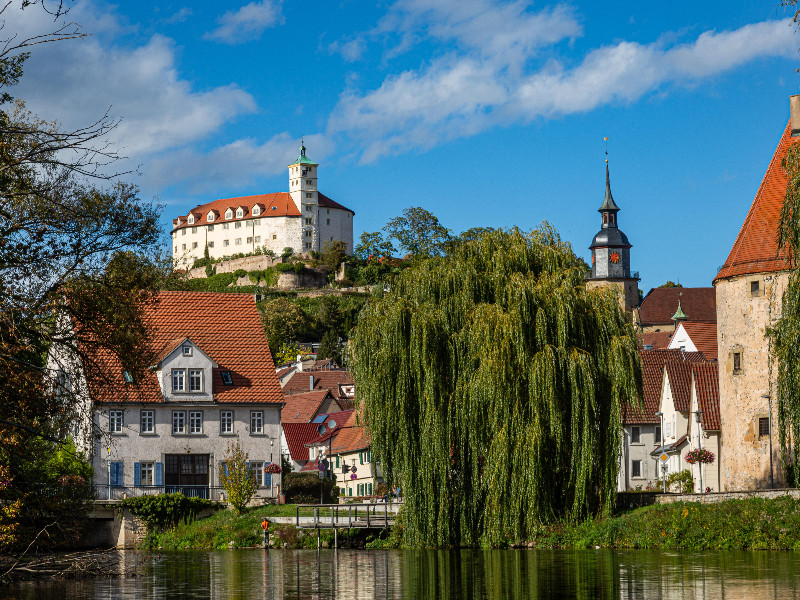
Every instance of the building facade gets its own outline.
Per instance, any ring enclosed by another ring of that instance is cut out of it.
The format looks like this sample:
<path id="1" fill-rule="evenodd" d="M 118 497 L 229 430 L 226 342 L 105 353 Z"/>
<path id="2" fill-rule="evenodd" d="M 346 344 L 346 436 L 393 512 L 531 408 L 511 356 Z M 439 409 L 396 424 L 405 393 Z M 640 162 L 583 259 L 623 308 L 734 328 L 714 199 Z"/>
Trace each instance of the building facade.
<path id="1" fill-rule="evenodd" d="M 150 330 L 149 346 L 152 352 L 152 364 L 140 381 L 123 368 L 116 357 L 105 354 L 89 357 L 99 368 L 100 377 L 77 382 L 76 389 L 86 391 L 82 404 L 86 409 L 75 433 L 79 445 L 90 457 L 98 497 L 110 499 L 178 491 L 185 495 L 224 500 L 220 479 L 231 444 L 238 444 L 247 455 L 259 486 L 256 497 L 273 498 L 280 496 L 281 475 L 273 472 L 280 463 L 281 432 L 280 417 L 283 398 L 253 295 L 188 292 L 161 292 L 145 311 Z"/>
<path id="2" fill-rule="evenodd" d="M 790 100 L 791 118 L 783 133 L 740 231 L 727 259 L 714 280 L 716 291 L 719 376 L 722 445 L 724 449 L 721 465 L 721 490 L 745 490 L 783 486 L 785 481 L 780 459 L 778 440 L 770 429 L 770 416 L 775 417 L 777 365 L 773 361 L 765 331 L 780 318 L 783 295 L 788 281 L 790 262 L 777 243 L 779 220 L 788 181 L 781 163 L 789 149 L 800 141 L 800 96 L 792 96 Z"/>
<path id="3" fill-rule="evenodd" d="M 191 268 L 196 260 L 204 257 L 207 249 L 209 257 L 216 259 L 243 253 L 270 251 L 280 256 L 286 248 L 291 248 L 294 253 L 320 251 L 328 244 L 337 241 L 345 242 L 348 254 L 353 252 L 353 220 L 354 212 L 319 192 L 317 188 L 319 165 L 307 158 L 305 146 L 301 146 L 301 155 L 289 167 L 289 192 L 284 192 L 223 199 L 197 206 L 188 213 L 174 219 L 171 233 L 174 265 L 184 269 Z"/>

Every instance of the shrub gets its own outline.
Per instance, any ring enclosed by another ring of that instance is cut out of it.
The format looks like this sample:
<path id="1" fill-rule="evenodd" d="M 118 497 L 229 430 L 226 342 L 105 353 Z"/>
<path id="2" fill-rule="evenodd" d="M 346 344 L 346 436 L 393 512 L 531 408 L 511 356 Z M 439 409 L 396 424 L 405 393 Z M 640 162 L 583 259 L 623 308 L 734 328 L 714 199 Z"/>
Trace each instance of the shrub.
<path id="1" fill-rule="evenodd" d="M 234 274 L 237 278 L 241 278 L 247 276 L 247 271 L 243 269 L 237 269 L 234 273 Z"/>
<path id="2" fill-rule="evenodd" d="M 243 451 L 238 441 L 234 443 L 229 442 L 226 455 L 224 460 L 225 464 L 220 466 L 219 479 L 227 494 L 228 500 L 237 513 L 241 514 L 257 490 L 258 485 L 253 471 L 248 464 L 248 454 Z"/>
<path id="3" fill-rule="evenodd" d="M 211 501 L 199 498 L 188 498 L 179 492 L 172 494 L 148 495 L 125 499 L 121 502 L 121 506 L 127 509 L 136 516 L 142 518 L 146 523 L 148 532 L 163 531 L 194 519 L 199 511 L 217 506 Z"/>
<path id="4" fill-rule="evenodd" d="M 278 273 L 284 273 L 289 272 L 294 270 L 294 265 L 291 263 L 280 263 L 275 266 L 275 268 Z"/>
<path id="5" fill-rule="evenodd" d="M 284 485 L 283 490 L 285 494 L 287 503 L 318 503 L 320 496 L 320 486 L 322 487 L 323 503 L 328 503 L 333 502 L 338 495 L 338 488 L 335 488 L 334 483 L 328 478 L 320 479 L 316 473 L 291 473 L 284 475 L 283 480 Z"/>
<path id="6" fill-rule="evenodd" d="M 285 247 L 282 252 L 281 257 L 283 258 L 287 258 L 293 255 L 295 253 L 294 252 L 293 248 L 289 247 Z"/>
<path id="7" fill-rule="evenodd" d="M 296 274 L 301 274 L 304 272 L 305 268 L 305 264 L 301 262 L 296 262 L 292 264 L 293 270 Z"/>

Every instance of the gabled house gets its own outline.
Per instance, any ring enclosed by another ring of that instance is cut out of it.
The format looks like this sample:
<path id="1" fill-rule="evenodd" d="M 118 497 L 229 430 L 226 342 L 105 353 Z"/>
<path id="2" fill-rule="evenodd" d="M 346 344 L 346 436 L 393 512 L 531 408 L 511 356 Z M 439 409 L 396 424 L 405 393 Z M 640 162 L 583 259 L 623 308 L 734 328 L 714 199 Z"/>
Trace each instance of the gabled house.
<path id="1" fill-rule="evenodd" d="M 691 352 L 701 352 L 709 361 L 716 361 L 718 356 L 717 343 L 717 328 L 716 323 L 703 323 L 686 321 L 678 324 L 676 331 L 670 337 L 668 348 L 673 349 L 683 350 Z"/>
<path id="2" fill-rule="evenodd" d="M 642 367 L 643 388 L 642 407 L 627 405 L 623 406 L 623 438 L 621 442 L 621 454 L 618 478 L 618 491 L 624 491 L 639 488 L 654 487 L 659 475 L 656 459 L 651 453 L 661 445 L 662 439 L 661 417 L 657 415 L 661 401 L 665 375 L 665 366 L 670 363 L 681 364 L 705 362 L 704 356 L 697 352 L 682 352 L 678 350 L 657 349 L 640 351 Z M 673 431 L 670 423 L 670 436 Z"/>
<path id="3" fill-rule="evenodd" d="M 364 426 L 359 424 L 356 411 L 353 411 L 337 436 L 333 439 L 331 457 L 337 478 L 336 483 L 339 489 L 340 498 L 364 497 L 375 495 L 377 486 L 384 481 L 371 453 L 371 440 L 368 432 Z"/>
<path id="4" fill-rule="evenodd" d="M 714 288 L 674 288 L 653 288 L 647 293 L 634 313 L 634 323 L 639 331 L 644 333 L 674 331 L 675 325 L 673 318 L 679 303 L 688 321 L 700 323 L 717 323 L 716 297 Z"/>
<path id="5" fill-rule="evenodd" d="M 309 449 L 307 444 L 319 436 L 317 423 L 284 423 L 282 427 L 281 450 L 285 459 L 289 461 L 293 471 L 301 471 L 309 461 Z"/>
<path id="6" fill-rule="evenodd" d="M 342 410 L 350 410 L 354 409 L 355 389 L 355 383 L 351 371 L 331 369 L 310 372 L 304 371 L 295 371 L 283 386 L 283 392 L 286 397 L 315 390 L 329 390 Z"/>
<path id="7" fill-rule="evenodd" d="M 115 357 L 105 354 L 90 356 L 104 377 L 79 382 L 77 389 L 83 390 L 87 418 L 77 423 L 78 441 L 91 458 L 98 496 L 113 499 L 144 494 L 180 491 L 185 495 L 222 499 L 218 472 L 224 468 L 228 444 L 237 441 L 248 455 L 259 485 L 257 498 L 277 498 L 280 492 L 280 474 L 270 474 L 270 463 L 280 463 L 280 415 L 283 397 L 253 296 L 246 294 L 187 292 L 160 292 L 145 312 L 150 331 L 149 345 L 153 356 L 152 366 L 140 381 L 135 381 Z M 52 348 L 52 353 L 64 353 L 64 349 Z"/>
<path id="8" fill-rule="evenodd" d="M 319 389 L 313 391 L 285 396 L 285 404 L 281 413 L 281 419 L 282 423 L 308 423 L 312 421 L 319 415 L 340 412 L 342 409 L 336 401 L 330 391 L 325 389 Z"/>

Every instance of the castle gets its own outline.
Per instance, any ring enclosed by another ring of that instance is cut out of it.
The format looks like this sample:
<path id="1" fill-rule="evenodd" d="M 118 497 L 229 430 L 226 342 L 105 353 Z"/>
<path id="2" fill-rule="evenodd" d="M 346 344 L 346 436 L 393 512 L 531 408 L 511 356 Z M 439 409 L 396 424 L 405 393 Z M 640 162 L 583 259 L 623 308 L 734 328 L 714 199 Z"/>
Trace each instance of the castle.
<path id="1" fill-rule="evenodd" d="M 335 241 L 345 242 L 348 254 L 353 252 L 353 220 L 354 212 L 319 192 L 317 187 L 318 165 L 306 156 L 306 147 L 301 144 L 300 155 L 289 167 L 289 191 L 224 199 L 197 206 L 187 214 L 174 219 L 171 233 L 174 263 L 177 268 L 190 269 L 196 260 L 204 257 L 207 250 L 209 257 L 216 259 L 234 255 L 270 251 L 280 256 L 286 248 L 291 248 L 294 253 L 320 251 L 328 244 Z"/>

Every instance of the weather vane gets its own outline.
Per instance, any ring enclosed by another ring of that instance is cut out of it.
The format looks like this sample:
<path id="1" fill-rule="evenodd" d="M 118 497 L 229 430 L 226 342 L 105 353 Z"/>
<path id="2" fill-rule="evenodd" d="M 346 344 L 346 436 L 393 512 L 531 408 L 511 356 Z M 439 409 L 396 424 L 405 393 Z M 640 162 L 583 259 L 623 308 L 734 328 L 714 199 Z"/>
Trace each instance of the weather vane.
<path id="1" fill-rule="evenodd" d="M 606 159 L 605 157 L 605 162 L 608 163 L 608 142 L 610 139 L 610 137 L 604 137 L 605 147 L 605 153 Z"/>

